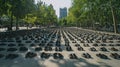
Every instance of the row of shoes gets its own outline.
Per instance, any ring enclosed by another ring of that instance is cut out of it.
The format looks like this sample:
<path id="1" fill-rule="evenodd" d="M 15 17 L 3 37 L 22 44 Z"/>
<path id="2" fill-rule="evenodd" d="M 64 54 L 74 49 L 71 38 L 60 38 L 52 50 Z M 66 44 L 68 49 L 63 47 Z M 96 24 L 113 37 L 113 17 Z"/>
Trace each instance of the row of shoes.
<path id="1" fill-rule="evenodd" d="M 8 55 L 4 56 L 6 55 L 0 54 L 0 58 L 3 58 L 5 56 L 5 60 L 6 59 L 10 59 L 11 60 L 16 58 L 20 56 L 17 54 L 12 54 L 14 53 L 10 54 L 6 54 Z"/>
<path id="2" fill-rule="evenodd" d="M 18 49 L 16 48 L 11 47 L 9 48 L 0 48 L 0 53 L 1 51 L 14 52 L 18 50 L 21 52 L 25 52 L 29 50 L 28 49 L 27 47 L 19 47 Z"/>
<path id="3" fill-rule="evenodd" d="M 63 59 L 65 57 L 60 53 L 53 53 L 55 54 L 47 53 L 43 52 L 42 54 L 41 52 L 41 58 L 43 58 L 47 59 L 51 56 L 53 55 L 53 58 L 56 59 Z"/>
<path id="4" fill-rule="evenodd" d="M 100 41 L 98 40 L 100 40 L 107 43 L 107 42 L 112 43 L 114 43 L 113 40 L 120 40 L 120 36 L 115 35 L 101 34 L 93 32 L 88 31 L 90 32 L 84 30 L 80 30 L 76 31 L 77 30 L 72 28 L 71 30 L 71 28 L 67 28 L 66 30 L 65 28 L 65 31 L 69 31 L 69 32 L 74 38 L 78 40 L 83 41 L 84 44 L 86 39 L 87 43 L 92 43 L 94 41 L 95 43 L 95 41 L 100 43 Z M 73 36 L 73 34 L 74 34 L 74 35 Z M 76 36 L 75 37 L 75 35 L 76 35 Z M 108 41 L 109 40 L 111 41 Z"/>
<path id="5" fill-rule="evenodd" d="M 105 46 L 103 47 L 110 46 L 120 46 L 120 44 L 111 44 L 105 45 L 107 44 L 102 44 L 98 45 L 96 42 L 95 44 L 91 45 L 96 47 L 101 46 Z"/>
<path id="6" fill-rule="evenodd" d="M 15 41 L 26 40 L 30 39 L 31 40 L 39 39 L 39 38 L 42 40 L 43 39 L 49 38 L 52 35 L 51 33 L 53 33 L 54 32 L 54 30 L 51 31 L 51 30 L 46 30 L 46 31 L 40 30 L 40 29 L 36 29 L 36 30 L 29 30 L 29 31 L 24 31 L 24 35 L 21 36 L 21 33 L 18 34 L 17 32 L 17 36 L 15 35 L 15 36 L 9 38 L 10 33 L 9 35 L 6 35 L 6 37 L 4 37 L 3 39 L 1 38 L 0 41 L 3 41 L 3 42 L 8 42 L 9 40 L 10 42 L 14 42 L 14 39 Z M 21 31 L 22 33 L 23 31 Z M 48 31 L 47 33 L 46 31 Z M 19 31 L 18 31 L 19 32 Z M 39 32 L 38 31 L 39 31 Z"/>

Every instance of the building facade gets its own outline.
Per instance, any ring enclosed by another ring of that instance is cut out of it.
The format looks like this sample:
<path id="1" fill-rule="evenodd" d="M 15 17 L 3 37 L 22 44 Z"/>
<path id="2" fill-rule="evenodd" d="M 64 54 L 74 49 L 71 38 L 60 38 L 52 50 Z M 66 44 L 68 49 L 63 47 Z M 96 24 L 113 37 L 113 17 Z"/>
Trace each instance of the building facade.
<path id="1" fill-rule="evenodd" d="M 60 16 L 59 17 L 60 19 L 63 18 L 67 17 L 67 8 L 66 7 L 64 8 L 60 8 Z"/>

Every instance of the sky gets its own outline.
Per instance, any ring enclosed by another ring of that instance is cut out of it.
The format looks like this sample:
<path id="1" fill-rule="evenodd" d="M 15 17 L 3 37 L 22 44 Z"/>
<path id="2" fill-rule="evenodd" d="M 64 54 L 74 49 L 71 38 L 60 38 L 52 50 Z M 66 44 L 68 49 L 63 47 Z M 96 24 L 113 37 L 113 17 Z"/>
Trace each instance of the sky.
<path id="1" fill-rule="evenodd" d="M 59 8 L 62 8 L 67 7 L 69 10 L 70 6 L 71 8 L 72 2 L 71 0 L 41 0 L 42 1 L 49 5 L 50 4 L 52 4 L 54 8 L 56 10 L 56 14 L 59 18 Z M 36 0 L 35 0 L 36 2 L 40 0 Z"/>

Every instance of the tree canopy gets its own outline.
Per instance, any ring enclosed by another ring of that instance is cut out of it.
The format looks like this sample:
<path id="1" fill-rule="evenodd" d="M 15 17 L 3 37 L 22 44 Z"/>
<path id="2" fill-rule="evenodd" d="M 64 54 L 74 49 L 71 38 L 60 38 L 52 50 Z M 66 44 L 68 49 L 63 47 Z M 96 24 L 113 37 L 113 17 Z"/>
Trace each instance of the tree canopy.
<path id="1" fill-rule="evenodd" d="M 1 18 L 0 22 L 0 26 L 7 26 L 9 30 L 12 30 L 12 26 L 15 25 L 17 30 L 19 25 L 20 27 L 20 23 L 19 21 L 25 22 L 24 26 L 25 24 L 30 25 L 28 24 L 37 25 L 35 24 L 39 25 L 43 24 L 45 25 L 49 24 L 49 25 L 51 24 L 52 25 L 56 23 L 57 21 L 57 17 L 55 13 L 55 11 L 52 5 L 50 4 L 51 5 L 47 5 L 41 1 L 39 1 L 36 5 L 34 1 L 35 0 L 0 0 L 0 18 Z M 2 20 L 4 16 L 6 16 L 11 20 L 7 20 L 6 24 L 3 20 L 2 22 Z"/>
<path id="2" fill-rule="evenodd" d="M 115 25 L 119 24 L 120 20 L 119 18 L 120 16 L 120 1 L 118 0 L 71 0 L 73 1 L 72 6 L 69 10 L 69 13 L 67 19 L 69 24 L 74 23 L 74 24 L 78 24 L 79 26 L 88 27 L 92 27 L 96 24 L 99 24 L 99 26 L 106 27 L 112 26 Z M 115 28 L 117 26 L 113 27 Z"/>

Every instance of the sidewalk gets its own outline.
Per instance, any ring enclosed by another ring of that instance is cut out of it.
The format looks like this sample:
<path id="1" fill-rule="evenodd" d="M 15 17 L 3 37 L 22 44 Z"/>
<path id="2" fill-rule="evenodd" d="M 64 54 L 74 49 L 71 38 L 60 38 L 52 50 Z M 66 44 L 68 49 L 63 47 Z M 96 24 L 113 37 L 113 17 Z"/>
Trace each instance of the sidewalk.
<path id="1" fill-rule="evenodd" d="M 0 32 L 6 32 L 7 30 L 7 28 L 0 28 Z M 23 30 L 28 29 L 26 28 L 28 27 L 19 27 L 19 30 Z M 31 27 L 33 28 L 28 28 L 29 29 L 35 29 L 39 27 Z M 14 32 L 16 29 L 16 27 L 11 28 L 13 29 Z"/>
<path id="2" fill-rule="evenodd" d="M 77 27 L 71 27 L 74 28 L 78 28 L 79 29 L 88 31 L 97 33 L 106 34 L 115 35 L 119 35 L 120 37 L 120 34 L 116 33 L 118 34 L 112 32 L 108 32 L 98 31 L 87 29 L 85 29 Z"/>
<path id="3" fill-rule="evenodd" d="M 0 28 L 0 32 L 5 32 L 7 29 L 8 28 Z"/>

